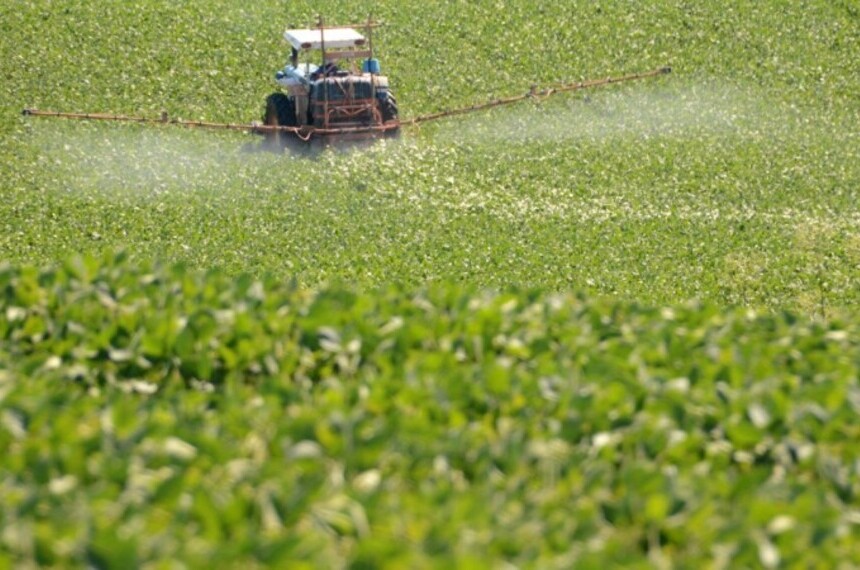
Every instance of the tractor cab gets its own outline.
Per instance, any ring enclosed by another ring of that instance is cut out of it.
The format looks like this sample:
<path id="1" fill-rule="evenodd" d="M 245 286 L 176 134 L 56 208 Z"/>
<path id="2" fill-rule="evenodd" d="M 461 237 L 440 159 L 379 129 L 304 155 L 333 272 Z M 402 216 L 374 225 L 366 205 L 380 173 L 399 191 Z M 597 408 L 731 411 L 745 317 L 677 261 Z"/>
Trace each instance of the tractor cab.
<path id="1" fill-rule="evenodd" d="M 387 77 L 380 74 L 379 60 L 374 57 L 372 42 L 372 30 L 378 25 L 369 20 L 366 24 L 347 27 L 326 27 L 321 23 L 315 28 L 285 30 L 284 37 L 291 47 L 289 63 L 275 74 L 276 82 L 286 91 L 273 94 L 267 100 L 264 124 L 295 128 L 285 132 L 303 138 L 315 135 L 333 138 L 374 138 L 379 134 L 392 135 L 399 127 L 396 101 L 390 91 Z M 364 34 L 355 28 L 364 28 Z"/>

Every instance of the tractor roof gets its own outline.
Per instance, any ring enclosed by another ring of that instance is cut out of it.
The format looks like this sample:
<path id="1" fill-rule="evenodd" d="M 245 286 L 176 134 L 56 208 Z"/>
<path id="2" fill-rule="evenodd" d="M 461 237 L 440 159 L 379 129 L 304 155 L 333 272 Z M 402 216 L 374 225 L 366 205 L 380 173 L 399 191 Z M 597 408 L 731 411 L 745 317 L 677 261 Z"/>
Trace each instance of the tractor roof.
<path id="1" fill-rule="evenodd" d="M 286 30 L 283 37 L 296 49 L 321 49 L 324 42 L 326 48 L 341 49 L 351 48 L 364 45 L 366 41 L 364 36 L 352 28 L 328 28 L 323 30 L 317 29 L 300 29 Z"/>

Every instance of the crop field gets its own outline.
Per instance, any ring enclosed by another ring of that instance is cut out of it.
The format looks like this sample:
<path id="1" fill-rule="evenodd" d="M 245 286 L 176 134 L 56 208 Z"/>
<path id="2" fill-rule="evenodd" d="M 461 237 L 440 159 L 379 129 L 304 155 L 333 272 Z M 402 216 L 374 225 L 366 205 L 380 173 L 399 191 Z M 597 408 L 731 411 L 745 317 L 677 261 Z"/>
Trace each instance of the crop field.
<path id="1" fill-rule="evenodd" d="M 195 568 L 203 566 L 343 568 L 860 567 L 860 315 L 860 8 L 851 1 L 609 2 L 448 2 L 10 0 L 0 8 L 0 567 Z M 247 123 L 258 118 L 286 56 L 283 28 L 311 24 L 320 12 L 332 23 L 361 21 L 371 12 L 385 24 L 373 38 L 404 118 L 524 93 L 531 87 L 672 67 L 673 74 L 406 128 L 401 137 L 359 149 L 273 154 L 254 135 L 22 117 L 24 107 Z"/>

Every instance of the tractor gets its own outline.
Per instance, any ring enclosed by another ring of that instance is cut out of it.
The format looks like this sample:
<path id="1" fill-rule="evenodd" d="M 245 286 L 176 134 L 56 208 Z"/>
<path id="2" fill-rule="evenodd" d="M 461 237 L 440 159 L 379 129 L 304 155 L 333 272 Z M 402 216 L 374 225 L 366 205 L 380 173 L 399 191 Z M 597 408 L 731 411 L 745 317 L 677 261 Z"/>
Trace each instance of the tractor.
<path id="1" fill-rule="evenodd" d="M 371 20 L 363 24 L 340 27 L 326 27 L 321 19 L 317 27 L 308 29 L 287 29 L 283 35 L 290 46 L 290 58 L 286 66 L 275 74 L 275 80 L 282 89 L 267 97 L 263 125 L 278 128 L 262 131 L 270 142 L 277 145 L 293 142 L 308 142 L 319 140 L 324 144 L 353 140 L 365 140 L 398 136 L 400 125 L 396 100 L 389 88 L 388 78 L 380 73 L 380 61 L 373 56 L 372 31 L 378 25 Z M 364 35 L 355 28 L 363 29 Z"/>

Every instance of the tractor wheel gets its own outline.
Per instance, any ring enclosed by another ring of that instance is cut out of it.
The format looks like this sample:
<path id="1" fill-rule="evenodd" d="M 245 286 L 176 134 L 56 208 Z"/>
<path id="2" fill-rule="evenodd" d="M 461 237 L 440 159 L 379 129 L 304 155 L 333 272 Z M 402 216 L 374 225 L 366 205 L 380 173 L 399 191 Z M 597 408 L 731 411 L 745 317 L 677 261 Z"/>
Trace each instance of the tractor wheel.
<path id="1" fill-rule="evenodd" d="M 383 121 L 389 121 L 398 118 L 398 109 L 396 99 L 390 93 L 386 93 L 384 97 L 381 101 L 381 110 Z"/>
<path id="2" fill-rule="evenodd" d="M 263 118 L 263 124 L 271 126 L 298 126 L 295 111 L 295 103 L 293 98 L 281 93 L 273 93 L 266 99 L 266 109 Z M 274 146 L 282 146 L 289 140 L 294 137 L 290 133 L 278 132 L 267 133 L 267 141 Z"/>
<path id="3" fill-rule="evenodd" d="M 386 93 L 380 104 L 383 122 L 387 122 L 398 118 L 398 109 L 395 97 L 390 93 Z M 385 136 L 388 138 L 395 138 L 399 137 L 399 127 L 391 130 L 385 131 Z"/>

